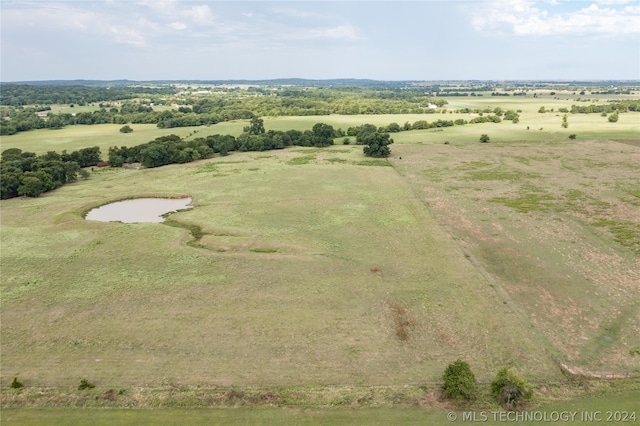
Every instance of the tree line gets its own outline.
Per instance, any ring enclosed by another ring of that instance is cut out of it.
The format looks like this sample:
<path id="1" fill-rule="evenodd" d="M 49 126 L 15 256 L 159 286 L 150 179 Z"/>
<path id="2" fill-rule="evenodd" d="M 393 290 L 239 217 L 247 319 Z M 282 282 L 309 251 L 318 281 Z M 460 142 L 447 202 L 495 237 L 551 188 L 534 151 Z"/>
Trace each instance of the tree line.
<path id="1" fill-rule="evenodd" d="M 113 123 L 118 124 L 136 123 L 155 124 L 161 128 L 169 128 L 208 125 L 225 121 L 265 116 L 302 116 L 340 114 L 346 115 L 377 114 L 436 113 L 430 105 L 441 107 L 447 104 L 446 100 L 433 98 L 427 95 L 423 88 L 329 87 L 266 87 L 249 90 L 235 90 L 195 91 L 191 89 L 181 91 L 174 87 L 152 88 L 114 88 L 74 86 L 37 86 L 8 84 L 2 86 L 1 104 L 8 107 L 3 107 L 0 134 L 9 135 L 26 130 L 47 128 L 58 129 L 68 125 Z M 53 113 L 48 105 L 56 103 L 84 105 L 91 102 L 101 102 L 100 109 L 92 112 L 64 113 Z M 159 104 L 178 104 L 177 109 L 159 111 L 153 107 Z"/>
<path id="2" fill-rule="evenodd" d="M 51 85 L 17 84 L 4 83 L 0 85 L 0 105 L 17 107 L 21 106 L 39 104 L 72 104 L 84 105 L 95 102 L 112 101 L 135 98 L 145 94 L 167 94 L 175 92 L 175 88 L 159 87 L 121 87 L 117 86 L 111 87 L 80 85 Z"/>
<path id="3" fill-rule="evenodd" d="M 82 167 L 94 166 L 101 161 L 99 146 L 82 149 L 68 153 L 64 150 L 61 154 L 51 151 L 39 156 L 31 152 L 24 152 L 18 148 L 11 148 L 2 152 L 0 162 L 0 198 L 5 199 L 22 196 L 36 197 L 43 193 L 57 188 L 67 183 L 76 181 L 79 176 L 87 178 L 88 174 Z"/>
<path id="4" fill-rule="evenodd" d="M 640 111 L 640 100 L 623 100 L 619 101 L 612 101 L 607 104 L 594 104 L 586 106 L 572 105 L 570 112 L 573 113 L 613 113 L 617 111 L 620 112 L 635 112 Z"/>
<path id="5" fill-rule="evenodd" d="M 363 154 L 373 157 L 388 157 L 391 152 L 389 146 L 394 143 L 389 133 L 412 130 L 439 128 L 472 123 L 492 122 L 500 123 L 502 112 L 498 110 L 496 115 L 480 116 L 468 121 L 462 119 L 433 121 L 419 120 L 411 124 L 407 122 L 401 126 L 397 123 L 379 127 L 369 124 L 349 127 L 346 132 L 324 123 L 316 123 L 311 130 L 302 131 L 298 130 L 277 131 L 265 129 L 263 119 L 254 116 L 238 137 L 227 135 L 215 135 L 187 140 L 175 135 L 163 136 L 146 143 L 131 147 L 110 147 L 108 153 L 108 164 L 113 167 L 121 167 L 126 163 L 139 163 L 144 167 L 150 168 L 171 164 L 179 164 L 212 157 L 217 154 L 225 156 L 234 151 L 265 151 L 285 148 L 290 146 L 323 147 L 333 145 L 336 138 L 355 137 L 355 143 L 363 146 Z M 0 197 L 4 199 L 22 196 L 36 197 L 43 193 L 57 188 L 66 183 L 76 181 L 78 176 L 87 177 L 88 173 L 81 168 L 96 165 L 102 161 L 99 146 L 61 154 L 51 151 L 39 156 L 30 152 L 23 152 L 16 147 L 4 151 L 0 160 L 1 186 Z M 509 110 L 504 117 L 517 123 L 517 113 L 510 117 Z M 348 144 L 352 141 L 347 138 L 343 143 Z"/>
<path id="6" fill-rule="evenodd" d="M 336 131 L 330 124 L 316 123 L 311 130 L 266 131 L 262 119 L 254 117 L 238 138 L 230 135 L 215 135 L 187 140 L 175 135 L 162 136 L 147 143 L 131 147 L 110 147 L 108 153 L 108 165 L 112 167 L 121 167 L 126 163 L 140 163 L 143 167 L 152 168 L 172 164 L 186 163 L 197 160 L 211 158 L 217 154 L 224 156 L 233 151 L 264 151 L 285 148 L 291 146 L 326 147 L 334 144 L 334 138 L 345 135 L 341 130 Z M 86 178 L 90 175 L 83 167 L 95 166 L 102 161 L 99 147 L 91 147 L 68 153 L 64 150 L 61 154 L 51 151 L 39 156 L 31 152 L 24 152 L 18 148 L 11 148 L 2 152 L 0 162 L 0 198 L 5 199 L 21 196 L 35 197 L 68 183 L 76 181 L 78 176 Z M 372 125 L 362 127 L 356 136 L 358 144 L 364 145 L 363 151 L 365 155 L 375 157 L 385 157 L 391 154 L 388 146 L 394 142 L 387 133 Z"/>
<path id="7" fill-rule="evenodd" d="M 243 133 L 237 137 L 219 134 L 186 140 L 174 135 L 159 137 L 147 143 L 131 147 L 110 147 L 108 153 L 108 164 L 113 167 L 120 167 L 127 163 L 139 163 L 144 167 L 150 168 L 179 163 L 185 163 L 197 160 L 210 158 L 217 154 L 224 156 L 234 151 L 244 152 L 251 151 L 265 151 L 285 148 L 292 146 L 317 147 L 326 147 L 334 144 L 334 138 L 345 136 L 342 131 L 324 123 L 316 123 L 311 130 L 302 131 L 298 130 L 277 131 L 273 130 L 266 130 L 262 119 L 254 117 L 244 129 Z M 358 136 L 358 144 L 367 145 L 363 150 L 366 156 L 384 157 L 390 154 L 388 147 L 393 141 L 388 134 L 371 125 Z"/>

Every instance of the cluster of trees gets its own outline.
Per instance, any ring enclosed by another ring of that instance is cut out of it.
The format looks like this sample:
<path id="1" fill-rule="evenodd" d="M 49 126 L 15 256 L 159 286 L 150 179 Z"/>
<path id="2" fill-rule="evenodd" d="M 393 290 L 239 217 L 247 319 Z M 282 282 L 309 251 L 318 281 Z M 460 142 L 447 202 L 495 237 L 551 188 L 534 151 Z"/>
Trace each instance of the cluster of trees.
<path id="1" fill-rule="evenodd" d="M 241 90 L 200 93 L 196 91 L 181 92 L 174 87 L 145 88 L 141 87 L 111 87 L 36 85 L 3 85 L 0 104 L 12 107 L 3 111 L 1 134 L 8 135 L 27 130 L 45 128 L 57 129 L 68 125 L 113 123 L 117 124 L 140 123 L 155 124 L 162 128 L 169 128 L 208 125 L 230 120 L 247 119 L 257 116 L 299 116 L 341 114 L 354 115 L 363 114 L 436 113 L 430 105 L 441 107 L 447 104 L 446 100 L 431 98 L 422 88 L 393 86 L 387 87 L 368 86 L 312 87 L 268 87 L 251 90 Z M 130 100 L 135 98 L 140 100 L 126 102 L 120 107 L 100 103 L 100 109 L 92 112 L 66 113 L 50 113 L 45 117 L 36 116 L 38 112 L 44 111 L 48 104 L 73 104 L 83 105 L 93 102 Z M 179 103 L 181 107 L 171 110 L 155 111 L 152 104 Z M 22 107 L 41 103 L 44 107 Z"/>
<path id="2" fill-rule="evenodd" d="M 113 167 L 120 167 L 127 163 L 139 163 L 143 166 L 149 168 L 210 158 L 216 154 L 225 155 L 232 151 L 263 151 L 283 148 L 292 146 L 326 147 L 334 144 L 334 138 L 345 135 L 340 131 L 336 131 L 330 124 L 316 123 L 311 130 L 265 131 L 263 119 L 253 118 L 242 134 L 236 138 L 230 135 L 216 135 L 185 140 L 176 135 L 163 136 L 147 143 L 131 147 L 111 147 L 108 152 L 108 164 Z M 61 155 L 51 150 L 41 156 L 15 148 L 7 149 L 2 153 L 0 165 L 1 183 L 1 198 L 5 199 L 20 196 L 36 197 L 43 193 L 77 180 L 78 175 L 88 178 L 88 173 L 82 167 L 94 166 L 101 162 L 101 155 L 99 147 L 91 147 L 68 153 L 64 150 Z M 385 157 L 391 154 L 388 145 L 394 143 L 388 133 L 379 131 L 374 125 L 365 125 L 357 135 L 357 143 L 364 145 L 363 151 L 365 155 L 375 157 Z"/>
<path id="3" fill-rule="evenodd" d="M 101 161 L 99 147 L 91 147 L 68 153 L 64 150 L 61 154 L 51 151 L 39 156 L 31 152 L 25 152 L 17 148 L 11 148 L 2 152 L 0 163 L 0 199 L 6 199 L 21 196 L 36 197 L 43 193 L 57 188 L 67 183 L 76 181 L 79 175 L 86 178 L 89 174 L 81 168 L 95 165 Z"/>
<path id="4" fill-rule="evenodd" d="M 503 120 L 497 115 L 479 116 L 468 121 L 463 119 L 449 120 L 438 119 L 430 122 L 426 120 L 418 120 L 413 123 L 405 122 L 402 126 L 397 123 L 391 123 L 386 126 L 381 126 L 377 128 L 371 124 L 365 124 L 357 126 L 349 127 L 346 132 L 346 136 L 358 136 L 363 130 L 367 131 L 376 130 L 382 133 L 393 133 L 412 130 L 421 130 L 448 127 L 452 127 L 456 125 L 463 125 L 490 122 L 499 123 Z M 504 120 L 511 120 L 515 123 L 519 122 L 519 114 L 514 111 L 508 111 L 504 115 Z M 338 129 L 336 137 L 342 137 L 341 129 Z"/>
<path id="5" fill-rule="evenodd" d="M 490 385 L 491 393 L 495 400 L 508 410 L 514 410 L 518 409 L 519 404 L 531 398 L 532 391 L 528 386 L 526 379 L 520 376 L 514 368 L 508 368 L 504 367 L 499 370 Z M 459 402 L 466 401 L 472 401 L 476 399 L 478 394 L 477 383 L 475 377 L 468 363 L 461 360 L 457 360 L 446 368 L 443 377 L 443 384 L 442 389 L 444 394 L 449 398 Z"/>
<path id="6" fill-rule="evenodd" d="M 21 106 L 39 104 L 71 104 L 84 105 L 95 102 L 112 101 L 135 98 L 145 94 L 168 94 L 174 92 L 174 89 L 164 87 L 155 87 L 127 86 L 121 87 L 81 85 L 16 84 L 5 83 L 0 85 L 0 105 L 11 106 Z"/>
<path id="7" fill-rule="evenodd" d="M 303 131 L 295 130 L 281 131 L 265 130 L 263 120 L 259 118 L 253 118 L 242 134 L 236 138 L 230 135 L 214 135 L 203 138 L 196 138 L 189 140 L 184 140 L 175 135 L 164 136 L 147 143 L 131 147 L 110 147 L 108 154 L 108 161 L 110 166 L 119 167 L 126 163 L 139 163 L 145 167 L 157 167 L 169 164 L 183 163 L 212 157 L 216 154 L 225 155 L 233 151 L 262 151 L 280 149 L 290 146 L 302 146 L 325 147 L 334 144 L 334 138 L 341 134 L 336 132 L 331 125 L 320 123 L 315 124 L 311 130 Z"/>
<path id="8" fill-rule="evenodd" d="M 559 108 L 559 112 L 567 113 L 570 112 L 574 114 L 578 113 L 587 114 L 591 113 L 610 114 L 616 112 L 635 112 L 640 111 L 640 100 L 623 100 L 619 101 L 612 101 L 607 104 L 575 105 L 572 105 L 571 109 L 563 108 Z M 538 109 L 538 113 L 553 112 L 553 109 L 548 110 L 543 106 Z"/>
<path id="9" fill-rule="evenodd" d="M 475 117 L 468 122 L 471 124 L 485 123 L 489 122 L 498 123 L 502 122 L 502 119 L 497 115 L 489 115 L 487 116 L 481 116 Z"/>
<path id="10" fill-rule="evenodd" d="M 466 113 L 470 114 L 472 113 L 479 114 L 480 117 L 484 116 L 484 114 L 494 114 L 499 118 L 501 117 L 505 120 L 510 120 L 518 124 L 521 110 L 509 110 L 505 111 L 500 107 L 496 107 L 494 108 L 475 109 L 465 108 L 455 110 L 456 113 Z M 499 123 L 501 120 L 496 119 L 494 116 L 485 120 L 481 118 L 477 120 L 473 119 L 469 123 L 488 122 L 494 122 Z"/>

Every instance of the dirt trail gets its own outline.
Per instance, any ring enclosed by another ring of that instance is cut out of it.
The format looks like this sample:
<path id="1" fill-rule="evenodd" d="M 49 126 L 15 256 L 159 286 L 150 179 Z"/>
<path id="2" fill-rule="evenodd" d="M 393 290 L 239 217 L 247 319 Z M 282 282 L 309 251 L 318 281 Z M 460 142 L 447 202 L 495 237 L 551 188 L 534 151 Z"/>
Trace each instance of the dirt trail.
<path id="1" fill-rule="evenodd" d="M 631 377 L 628 375 L 618 374 L 607 372 L 594 372 L 578 367 L 570 367 L 562 362 L 561 364 L 562 368 L 569 372 L 571 375 L 588 377 L 591 378 L 621 379 L 622 379 Z"/>

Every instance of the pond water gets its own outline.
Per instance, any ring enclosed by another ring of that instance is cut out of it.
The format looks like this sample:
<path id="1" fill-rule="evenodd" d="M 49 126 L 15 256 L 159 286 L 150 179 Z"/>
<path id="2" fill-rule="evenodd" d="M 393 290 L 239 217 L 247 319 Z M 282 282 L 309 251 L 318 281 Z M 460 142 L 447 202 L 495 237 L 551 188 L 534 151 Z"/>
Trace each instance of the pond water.
<path id="1" fill-rule="evenodd" d="M 191 198 L 172 199 L 154 198 L 140 198 L 110 203 L 91 210 L 86 216 L 85 219 L 105 222 L 118 221 L 125 223 L 159 223 L 164 221 L 163 214 L 187 208 L 191 208 L 190 204 L 192 200 Z"/>

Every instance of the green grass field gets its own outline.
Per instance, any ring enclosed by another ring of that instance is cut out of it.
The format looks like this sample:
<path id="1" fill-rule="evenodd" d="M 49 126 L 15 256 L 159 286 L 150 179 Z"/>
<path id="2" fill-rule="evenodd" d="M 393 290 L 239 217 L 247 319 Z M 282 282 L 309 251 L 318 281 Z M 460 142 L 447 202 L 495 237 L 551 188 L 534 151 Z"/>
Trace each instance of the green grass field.
<path id="1" fill-rule="evenodd" d="M 62 426 L 71 425 L 139 425 L 196 424 L 219 425 L 243 424 L 260 425 L 387 425 L 393 424 L 412 425 L 450 425 L 470 423 L 474 417 L 483 424 L 498 425 L 508 422 L 507 413 L 494 409 L 483 409 L 453 410 L 449 408 L 425 409 L 420 407 L 384 408 L 288 408 L 260 407 L 255 408 L 175 409 L 162 408 L 153 410 L 117 409 L 6 409 L 3 413 L 3 424 L 37 425 L 54 424 Z M 527 414 L 532 418 L 551 419 L 555 417 L 564 419 L 556 422 L 544 421 L 529 421 L 515 418 L 512 412 L 511 422 L 526 425 L 564 423 L 583 425 L 598 423 L 623 424 L 636 424 L 640 415 L 637 402 L 640 397 L 638 391 L 625 394 L 581 398 L 565 403 L 547 405 L 531 409 L 519 414 L 523 416 Z"/>
<path id="2" fill-rule="evenodd" d="M 481 134 L 487 133 L 493 141 L 564 141 L 572 134 L 577 134 L 577 140 L 637 140 L 640 133 L 640 113 L 621 113 L 618 123 L 609 123 L 606 117 L 602 117 L 598 114 L 569 114 L 568 121 L 569 125 L 566 129 L 561 127 L 563 113 L 558 112 L 559 108 L 565 107 L 570 109 L 571 105 L 588 105 L 601 102 L 606 98 L 591 97 L 589 102 L 577 101 L 575 97 L 508 98 L 486 96 L 482 97 L 448 97 L 447 113 L 425 114 L 340 115 L 293 117 L 264 117 L 265 129 L 286 131 L 291 129 L 310 130 L 314 124 L 321 122 L 346 130 L 351 127 L 367 123 L 382 127 L 394 122 L 402 125 L 420 120 L 434 121 L 463 119 L 468 121 L 477 116 L 472 114 L 453 113 L 460 108 L 496 108 L 520 110 L 520 122 L 514 125 L 510 120 L 499 123 L 470 124 L 438 129 L 409 131 L 392 134 L 395 143 L 423 143 L 427 141 L 473 142 L 478 140 Z M 15 147 L 40 154 L 52 150 L 60 152 L 64 149 L 71 151 L 90 146 L 99 146 L 105 156 L 110 146 L 132 146 L 144 143 L 161 136 L 176 134 L 181 137 L 204 137 L 215 134 L 240 135 L 248 120 L 239 120 L 208 126 L 166 129 L 160 129 L 152 124 L 132 124 L 133 132 L 125 135 L 119 132 L 122 125 L 113 124 L 72 126 L 59 130 L 40 129 L 2 137 L 0 144 L 1 150 Z M 556 112 L 537 113 L 541 106 Z M 630 98 L 622 96 L 610 96 L 605 99 Z M 58 106 L 55 111 L 69 107 Z"/>
<path id="3" fill-rule="evenodd" d="M 292 149 L 266 153 L 249 153 L 190 164 L 138 171 L 118 169 L 100 171 L 88 179 L 33 200 L 14 199 L 3 202 L 3 323 L 13 325 L 3 328 L 3 381 L 28 368 L 35 383 L 46 385 L 71 384 L 86 376 L 110 386 L 161 383 L 231 385 L 318 384 L 398 384 L 437 380 L 447 360 L 462 357 L 472 360 L 484 380 L 505 362 L 541 379 L 555 378 L 559 372 L 546 355 L 537 350 L 538 341 L 473 266 L 412 193 L 410 188 L 393 167 L 361 166 L 361 147 L 324 149 Z M 198 249 L 187 245 L 187 231 L 162 225 L 128 225 L 85 221 L 81 214 L 92 206 L 142 193 L 160 195 L 190 194 L 194 199 L 196 208 L 171 216 L 178 222 L 200 226 L 205 234 Z M 405 316 L 410 323 L 407 342 L 397 338 L 395 327 Z M 299 157 L 313 158 L 304 165 L 290 165 Z M 497 333 L 503 344 L 497 346 L 488 328 Z"/>
<path id="4" fill-rule="evenodd" d="M 597 115 L 570 115 L 568 130 L 555 113 L 537 114 L 540 105 L 557 108 L 562 100 L 542 99 L 522 104 L 521 121 L 396 133 L 389 160 L 368 161 L 359 146 L 338 145 L 323 149 L 296 147 L 277 151 L 244 153 L 153 169 L 99 169 L 85 179 L 32 199 L 2 200 L 0 236 L 2 244 L 1 322 L 3 420 L 36 425 L 47 415 L 75 425 L 90 415 L 125 424 L 193 416 L 199 422 L 356 423 L 378 418 L 387 423 L 446 423 L 447 405 L 424 399 L 435 390 L 447 365 L 459 358 L 469 362 L 479 381 L 486 385 L 501 366 L 513 366 L 533 384 L 566 383 L 565 372 L 595 378 L 636 378 L 640 377 L 640 219 L 640 114 L 622 113 L 617 124 Z M 2 138 L 2 150 L 12 147 L 38 152 L 95 146 L 134 145 L 170 133 L 193 137 L 219 133 L 240 134 L 244 121 L 199 128 L 162 129 L 136 125 L 132 134 L 122 135 L 118 125 L 74 126 L 57 131 L 39 130 Z M 89 222 L 82 217 L 89 209 L 115 200 L 140 196 L 188 196 L 194 197 L 194 208 L 171 215 L 169 224 L 132 224 Z M 355 116 L 265 118 L 266 129 L 310 128 L 319 121 L 345 128 L 354 125 L 457 118 L 461 113 L 412 116 Z M 253 387 L 278 391 L 257 393 L 255 404 L 300 408 L 252 408 L 185 411 L 180 407 L 234 406 L 233 392 L 218 402 L 207 389 L 231 389 L 250 394 Z M 74 390 L 83 377 L 96 384 L 94 400 Z M 601 403 L 627 408 L 629 392 Z M 21 393 L 7 388 L 15 376 L 27 386 Z M 112 407 L 107 410 L 46 409 L 50 407 Z M 150 411 L 110 411 L 127 407 L 163 409 Z M 589 390 L 556 398 L 563 404 Z M 488 145 L 477 142 L 483 132 L 492 137 Z M 198 229 L 202 237 L 195 242 L 188 229 Z M 109 391 L 123 391 L 123 397 L 111 399 Z"/>

